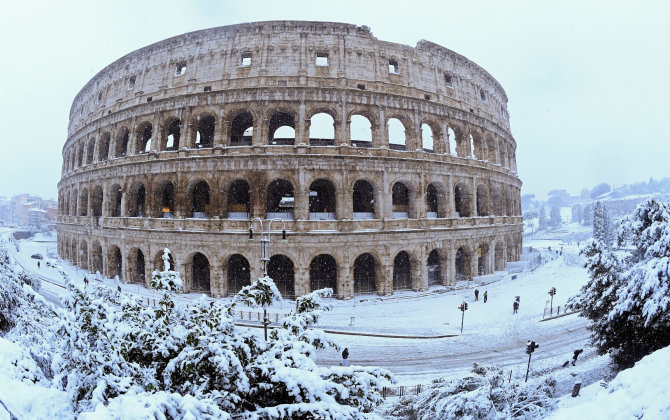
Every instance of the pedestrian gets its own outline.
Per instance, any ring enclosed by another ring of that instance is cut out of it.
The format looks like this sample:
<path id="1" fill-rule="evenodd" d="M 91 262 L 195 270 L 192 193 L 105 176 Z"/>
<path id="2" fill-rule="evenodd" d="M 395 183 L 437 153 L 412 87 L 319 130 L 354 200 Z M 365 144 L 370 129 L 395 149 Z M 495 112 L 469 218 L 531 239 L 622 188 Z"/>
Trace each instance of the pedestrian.
<path id="1" fill-rule="evenodd" d="M 347 367 L 350 365 L 348 358 L 349 357 L 349 353 L 348 348 L 345 348 L 342 353 L 342 360 L 343 358 L 341 365 Z"/>
<path id="2" fill-rule="evenodd" d="M 88 286 L 89 281 L 87 277 L 85 276 L 83 280 L 85 287 Z"/>
<path id="3" fill-rule="evenodd" d="M 478 301 L 479 291 L 477 287 L 474 292 L 475 297 L 475 301 Z"/>
<path id="4" fill-rule="evenodd" d="M 119 285 L 117 285 L 117 290 L 120 294 L 121 292 L 121 286 Z"/>
<path id="5" fill-rule="evenodd" d="M 583 351 L 583 349 L 579 349 L 574 351 L 572 365 L 575 366 L 576 361 L 578 357 Z"/>
<path id="6" fill-rule="evenodd" d="M 483 299 L 485 304 L 487 301 L 487 292 L 486 290 L 483 294 Z"/>
<path id="7" fill-rule="evenodd" d="M 513 314 L 516 314 L 518 311 L 519 306 L 519 302 L 515 301 L 513 303 Z"/>
<path id="8" fill-rule="evenodd" d="M 40 261 L 37 261 L 37 267 L 39 270 L 40 266 Z"/>

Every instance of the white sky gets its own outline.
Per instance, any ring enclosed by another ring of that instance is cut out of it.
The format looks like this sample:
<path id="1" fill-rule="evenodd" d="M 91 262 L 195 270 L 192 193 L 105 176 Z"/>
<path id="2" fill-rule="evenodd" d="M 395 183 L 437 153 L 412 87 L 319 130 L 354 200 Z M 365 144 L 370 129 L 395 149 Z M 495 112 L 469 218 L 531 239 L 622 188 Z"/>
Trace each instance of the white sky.
<path id="1" fill-rule="evenodd" d="M 428 1 L 348 1 L 170 1 L 1 1 L 0 6 L 0 56 L 2 60 L 0 84 L 0 105 L 1 139 L 4 151 L 0 156 L 0 195 L 9 196 L 24 192 L 55 198 L 60 175 L 62 146 L 66 139 L 69 108 L 75 95 L 99 70 L 127 53 L 154 42 L 190 31 L 245 22 L 286 19 L 335 21 L 370 26 L 376 38 L 415 46 L 420 39 L 427 39 L 464 55 L 485 68 L 500 82 L 508 94 L 512 132 L 517 142 L 518 172 L 524 184 L 522 194 L 532 193 L 542 196 L 553 188 L 566 188 L 576 194 L 583 185 L 590 188 L 603 181 L 617 185 L 670 175 L 666 162 L 670 153 L 670 135 L 661 123 L 670 121 L 668 78 L 670 74 L 670 2 L 664 1 Z"/>

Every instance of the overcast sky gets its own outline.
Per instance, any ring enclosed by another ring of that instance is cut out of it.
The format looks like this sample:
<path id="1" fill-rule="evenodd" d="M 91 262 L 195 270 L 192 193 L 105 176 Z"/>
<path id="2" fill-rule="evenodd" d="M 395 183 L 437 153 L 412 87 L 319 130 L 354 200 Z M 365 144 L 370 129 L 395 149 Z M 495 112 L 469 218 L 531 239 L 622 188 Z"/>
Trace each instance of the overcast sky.
<path id="1" fill-rule="evenodd" d="M 602 182 L 621 184 L 669 176 L 670 136 L 667 125 L 670 120 L 670 2 L 666 1 L 368 1 L 186 1 L 3 1 L 0 11 L 0 115 L 3 152 L 0 156 L 0 195 L 11 196 L 24 191 L 55 199 L 62 161 L 61 150 L 66 139 L 69 109 L 75 94 L 102 68 L 131 51 L 163 39 L 191 31 L 225 25 L 264 20 L 316 20 L 368 25 L 376 38 L 415 46 L 420 39 L 430 40 L 465 56 L 482 66 L 500 82 L 508 94 L 512 133 L 517 142 L 518 173 L 523 183 L 522 194 L 532 193 L 542 197 L 553 188 L 565 188 L 573 194 Z"/>

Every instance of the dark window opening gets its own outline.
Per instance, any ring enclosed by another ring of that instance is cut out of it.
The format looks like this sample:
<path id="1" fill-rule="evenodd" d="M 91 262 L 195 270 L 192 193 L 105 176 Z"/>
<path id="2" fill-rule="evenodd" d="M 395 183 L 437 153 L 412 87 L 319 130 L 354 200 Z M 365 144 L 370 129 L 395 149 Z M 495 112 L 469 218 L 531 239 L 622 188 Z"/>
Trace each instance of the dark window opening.
<path id="1" fill-rule="evenodd" d="M 250 66 L 251 64 L 251 60 L 252 56 L 251 53 L 242 53 L 240 59 L 240 66 Z"/>
<path id="2" fill-rule="evenodd" d="M 431 96 L 427 94 L 424 94 L 424 99 L 427 100 L 431 100 Z"/>
<path id="3" fill-rule="evenodd" d="M 164 218 L 169 218 L 173 217 L 174 207 L 175 193 L 173 184 L 171 182 L 167 182 L 161 190 L 160 195 L 160 216 Z"/>
<path id="4" fill-rule="evenodd" d="M 175 76 L 180 76 L 184 74 L 185 74 L 186 68 L 186 61 L 181 61 L 177 63 L 175 69 Z"/>
<path id="5" fill-rule="evenodd" d="M 164 150 L 171 151 L 178 150 L 181 133 L 181 121 L 178 119 L 173 119 L 168 126 L 167 135 L 165 139 Z"/>
<path id="6" fill-rule="evenodd" d="M 136 250 L 133 260 L 134 270 L 133 277 L 131 281 L 135 283 L 144 284 L 145 282 L 145 260 L 142 251 Z"/>
<path id="7" fill-rule="evenodd" d="M 152 97 L 147 97 L 146 102 L 151 102 L 152 101 Z"/>
<path id="8" fill-rule="evenodd" d="M 426 201 L 427 205 L 428 217 L 434 218 L 438 217 L 437 212 L 438 214 L 438 194 L 437 190 L 433 184 L 429 184 L 427 190 Z"/>
<path id="9" fill-rule="evenodd" d="M 99 146 L 99 151 L 98 160 L 103 161 L 108 159 L 110 142 L 110 134 L 108 133 L 104 133 Z"/>
<path id="10" fill-rule="evenodd" d="M 404 184 L 400 182 L 396 182 L 392 188 L 392 202 L 393 214 L 394 218 L 405 218 L 409 217 L 409 192 L 407 188 Z"/>
<path id="11" fill-rule="evenodd" d="M 466 251 L 462 247 L 457 250 L 455 258 L 456 281 L 468 280 L 470 277 L 470 258 Z"/>
<path id="12" fill-rule="evenodd" d="M 428 285 L 431 286 L 438 285 L 442 284 L 441 275 L 441 270 L 439 256 L 437 250 L 432 250 L 429 255 L 427 262 L 428 270 Z"/>
<path id="13" fill-rule="evenodd" d="M 482 101 L 486 101 L 486 97 L 485 93 L 483 89 L 480 89 L 480 97 Z"/>
<path id="14" fill-rule="evenodd" d="M 235 117 L 231 124 L 231 131 L 230 146 L 248 146 L 252 144 L 253 128 L 253 118 L 250 112 L 245 111 Z"/>
<path id="15" fill-rule="evenodd" d="M 446 85 L 449 87 L 453 87 L 453 80 L 451 75 L 446 73 L 444 75 Z"/>
<path id="16" fill-rule="evenodd" d="M 337 295 L 337 265 L 334 258 L 332 256 L 325 254 L 321 254 L 313 259 L 310 265 L 310 285 L 311 291 L 313 291 L 325 288 L 331 288 L 333 291 L 333 295 Z"/>
<path id="17" fill-rule="evenodd" d="M 353 201 L 353 207 L 354 219 L 368 218 L 372 219 L 375 218 L 375 214 L 374 205 L 375 201 L 374 196 L 374 190 L 372 186 L 369 182 L 362 180 L 357 180 L 354 185 L 352 201 Z"/>
<path id="18" fill-rule="evenodd" d="M 267 143 L 274 145 L 293 145 L 295 142 L 295 123 L 294 118 L 291 114 L 284 112 L 275 112 L 270 121 L 270 125 L 269 129 L 270 137 Z"/>
<path id="19" fill-rule="evenodd" d="M 117 185 L 112 187 L 112 198 L 111 217 L 121 217 L 121 208 L 122 198 L 123 194 L 121 188 Z"/>
<path id="20" fill-rule="evenodd" d="M 195 218 L 209 218 L 210 190 L 208 185 L 205 181 L 201 181 L 193 187 L 192 196 L 192 216 Z"/>
<path id="21" fill-rule="evenodd" d="M 130 194 L 130 202 L 128 208 L 128 217 L 145 217 L 146 190 L 143 184 L 138 184 L 131 189 Z"/>
<path id="22" fill-rule="evenodd" d="M 230 257 L 228 261 L 227 275 L 228 285 L 228 295 L 236 295 L 243 287 L 250 285 L 250 267 L 246 258 L 239 254 L 235 254 Z"/>
<path id="23" fill-rule="evenodd" d="M 309 220 L 335 220 L 336 216 L 336 195 L 335 188 L 331 182 L 322 179 L 314 181 L 310 186 L 309 197 Z"/>
<path id="24" fill-rule="evenodd" d="M 470 192 L 464 184 L 457 184 L 454 189 L 454 197 L 455 203 L 456 217 L 471 217 L 470 208 Z"/>
<path id="25" fill-rule="evenodd" d="M 366 253 L 356 258 L 354 265 L 354 271 L 353 275 L 354 281 L 354 294 L 365 293 L 376 293 L 377 290 L 376 285 L 376 265 L 373 255 Z"/>
<path id="26" fill-rule="evenodd" d="M 130 77 L 128 85 L 128 89 L 130 89 L 134 88 L 136 81 L 136 76 L 131 76 L 133 77 Z"/>
<path id="27" fill-rule="evenodd" d="M 399 74 L 399 66 L 398 61 L 394 59 L 390 59 L 388 62 L 389 73 L 394 74 Z"/>
<path id="28" fill-rule="evenodd" d="M 232 183 L 228 192 L 228 218 L 233 219 L 249 219 L 250 201 L 250 188 L 248 183 L 244 180 L 237 180 Z"/>
<path id="29" fill-rule="evenodd" d="M 92 214 L 94 217 L 98 217 L 102 216 L 103 192 L 101 187 L 97 187 L 92 191 L 91 198 L 91 202 Z"/>
<path id="30" fill-rule="evenodd" d="M 204 92 L 211 92 L 212 88 L 212 86 L 205 86 L 203 89 Z"/>
<path id="31" fill-rule="evenodd" d="M 328 53 L 316 53 L 316 60 L 315 62 L 316 66 L 322 66 L 320 67 L 328 66 Z"/>
<path id="32" fill-rule="evenodd" d="M 213 145 L 214 134 L 215 128 L 215 118 L 210 115 L 200 118 L 199 116 L 196 134 L 196 147 L 201 148 L 211 148 Z"/>
<path id="33" fill-rule="evenodd" d="M 366 90 L 366 86 L 363 84 L 357 84 L 357 88 L 361 90 Z"/>
<path id="34" fill-rule="evenodd" d="M 294 279 L 294 266 L 292 261 L 287 257 L 283 255 L 275 255 L 271 257 L 267 267 L 268 276 L 273 279 L 282 297 L 291 299 L 295 298 Z"/>
<path id="35" fill-rule="evenodd" d="M 210 269 L 207 257 L 200 253 L 196 253 L 193 257 L 192 270 L 192 290 L 202 292 L 210 292 Z"/>
<path id="36" fill-rule="evenodd" d="M 294 191 L 291 183 L 282 179 L 274 180 L 268 187 L 267 198 L 267 218 L 272 218 L 277 217 L 289 220 L 293 218 L 294 200 Z"/>
<path id="37" fill-rule="evenodd" d="M 411 264 L 409 254 L 403 250 L 394 258 L 393 280 L 393 290 L 406 290 L 412 288 L 411 269 Z"/>
<path id="38" fill-rule="evenodd" d="M 117 139 L 117 145 L 116 150 L 115 157 L 122 157 L 126 156 L 128 150 L 129 135 L 129 131 L 125 128 L 123 128 Z"/>
<path id="39" fill-rule="evenodd" d="M 140 128 L 140 147 L 138 151 L 140 153 L 145 153 L 151 150 L 151 142 L 153 133 L 151 124 L 147 123 Z"/>

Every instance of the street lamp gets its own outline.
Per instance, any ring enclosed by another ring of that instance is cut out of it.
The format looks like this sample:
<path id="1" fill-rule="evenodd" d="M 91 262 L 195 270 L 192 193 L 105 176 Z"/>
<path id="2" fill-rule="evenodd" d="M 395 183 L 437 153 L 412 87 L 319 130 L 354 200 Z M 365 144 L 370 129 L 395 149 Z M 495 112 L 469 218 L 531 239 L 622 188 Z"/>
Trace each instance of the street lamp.
<path id="1" fill-rule="evenodd" d="M 276 218 L 266 220 L 267 224 L 267 230 L 264 230 L 263 220 L 257 216 L 256 218 L 252 219 L 249 226 L 249 241 L 253 241 L 253 223 L 258 220 L 260 227 L 260 233 L 261 255 L 260 259 L 263 269 L 263 276 L 267 278 L 267 265 L 270 260 L 270 244 L 272 229 L 271 231 L 272 222 L 277 221 L 282 222 L 282 242 L 287 242 L 285 222 L 282 219 Z M 265 340 L 267 341 L 267 328 L 270 323 L 267 314 L 267 309 L 264 307 L 263 323 Z"/>

